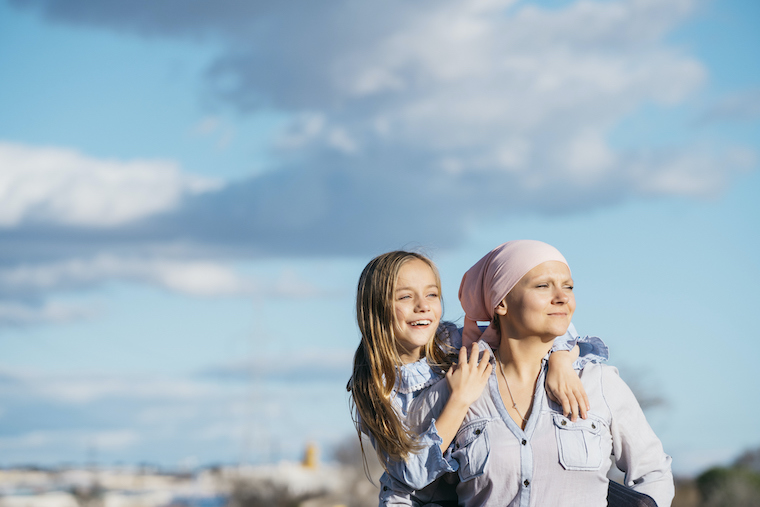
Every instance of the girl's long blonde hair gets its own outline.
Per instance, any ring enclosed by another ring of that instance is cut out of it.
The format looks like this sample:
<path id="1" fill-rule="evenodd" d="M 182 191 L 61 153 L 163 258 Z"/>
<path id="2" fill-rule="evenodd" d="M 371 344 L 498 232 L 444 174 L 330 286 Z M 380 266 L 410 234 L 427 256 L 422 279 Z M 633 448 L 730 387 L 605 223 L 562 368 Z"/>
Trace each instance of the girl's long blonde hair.
<path id="1" fill-rule="evenodd" d="M 409 454 L 418 451 L 421 447 L 417 440 L 417 435 L 409 431 L 392 405 L 391 394 L 399 368 L 403 365 L 396 347 L 396 339 L 394 333 L 394 300 L 398 273 L 405 263 L 416 259 L 424 262 L 432 269 L 440 294 L 441 286 L 439 274 L 434 264 L 425 256 L 413 252 L 395 251 L 378 256 L 368 263 L 359 279 L 356 302 L 356 311 L 358 326 L 361 333 L 361 342 L 355 353 L 353 374 L 346 388 L 351 392 L 356 415 L 355 424 L 361 440 L 361 432 L 374 437 L 377 453 L 385 467 L 386 459 L 405 460 Z M 448 345 L 442 342 L 442 336 L 437 332 L 434 338 L 424 346 L 424 354 L 430 366 L 443 372 L 451 365 L 452 361 Z"/>

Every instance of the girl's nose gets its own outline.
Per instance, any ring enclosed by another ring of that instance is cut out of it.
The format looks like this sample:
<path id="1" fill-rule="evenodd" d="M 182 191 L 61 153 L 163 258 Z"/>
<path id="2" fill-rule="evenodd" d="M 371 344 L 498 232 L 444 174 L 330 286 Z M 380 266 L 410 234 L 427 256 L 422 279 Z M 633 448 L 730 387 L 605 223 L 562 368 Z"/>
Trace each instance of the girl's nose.
<path id="1" fill-rule="evenodd" d="M 427 311 L 430 307 L 430 305 L 428 301 L 424 298 L 418 298 L 417 303 L 417 307 L 418 311 Z"/>

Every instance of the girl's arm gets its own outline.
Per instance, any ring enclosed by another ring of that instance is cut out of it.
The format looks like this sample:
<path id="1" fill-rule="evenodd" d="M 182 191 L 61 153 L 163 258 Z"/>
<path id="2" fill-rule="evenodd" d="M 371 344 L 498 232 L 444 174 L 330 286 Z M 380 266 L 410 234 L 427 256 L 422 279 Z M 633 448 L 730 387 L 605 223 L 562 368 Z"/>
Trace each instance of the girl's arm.
<path id="1" fill-rule="evenodd" d="M 579 337 L 572 323 L 566 334 L 555 339 L 548 362 L 548 369 L 545 386 L 549 397 L 556 402 L 562 405 L 564 415 L 570 417 L 572 421 L 576 421 L 579 414 L 585 420 L 590 407 L 588 397 L 574 368 L 581 369 L 588 361 L 600 362 L 608 360 L 608 349 L 602 340 L 597 337 Z"/>
<path id="2" fill-rule="evenodd" d="M 469 360 L 465 348 L 461 347 L 459 364 L 449 370 L 446 375 L 446 382 L 442 380 L 426 389 L 425 396 L 419 396 L 410 406 L 407 422 L 410 428 L 420 436 L 418 441 L 422 447 L 417 453 L 410 454 L 406 461 L 387 459 L 385 463 L 388 474 L 398 481 L 408 486 L 413 491 L 418 492 L 445 473 L 458 470 L 458 464 L 450 455 L 448 449 L 464 419 L 470 404 L 478 398 L 485 387 L 492 368 L 489 362 L 489 351 L 485 350 L 482 359 L 478 360 L 479 352 L 477 342 L 473 347 Z"/>

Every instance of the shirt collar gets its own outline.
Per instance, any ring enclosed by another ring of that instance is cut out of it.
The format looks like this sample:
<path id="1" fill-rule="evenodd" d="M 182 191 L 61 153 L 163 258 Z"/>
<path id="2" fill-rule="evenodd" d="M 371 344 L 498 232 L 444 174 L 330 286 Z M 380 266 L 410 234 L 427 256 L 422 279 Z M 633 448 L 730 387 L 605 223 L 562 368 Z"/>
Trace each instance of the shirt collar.
<path id="1" fill-rule="evenodd" d="M 398 373 L 394 390 L 399 393 L 408 394 L 420 390 L 436 382 L 442 376 L 438 373 L 434 372 L 428 363 L 426 358 L 423 358 L 413 363 L 406 364 L 400 367 Z"/>

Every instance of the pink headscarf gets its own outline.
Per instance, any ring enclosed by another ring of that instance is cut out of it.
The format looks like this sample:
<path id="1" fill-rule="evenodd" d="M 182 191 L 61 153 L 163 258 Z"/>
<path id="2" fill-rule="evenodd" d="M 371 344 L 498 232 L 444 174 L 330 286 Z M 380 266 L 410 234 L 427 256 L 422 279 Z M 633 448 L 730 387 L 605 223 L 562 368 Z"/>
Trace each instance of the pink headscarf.
<path id="1" fill-rule="evenodd" d="M 498 347 L 500 340 L 500 335 L 493 326 L 494 310 L 497 306 L 525 274 L 538 265 L 548 261 L 559 261 L 567 265 L 567 261 L 557 249 L 550 245 L 536 240 L 513 240 L 505 243 L 497 247 L 481 259 L 465 273 L 460 284 L 459 298 L 465 313 L 465 321 L 462 335 L 463 345 L 468 346 L 482 338 L 486 342 L 493 348 Z M 476 321 L 488 321 L 492 323 L 481 333 Z"/>

